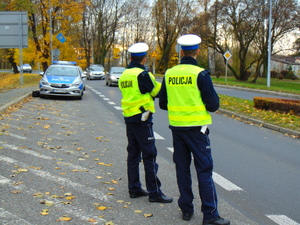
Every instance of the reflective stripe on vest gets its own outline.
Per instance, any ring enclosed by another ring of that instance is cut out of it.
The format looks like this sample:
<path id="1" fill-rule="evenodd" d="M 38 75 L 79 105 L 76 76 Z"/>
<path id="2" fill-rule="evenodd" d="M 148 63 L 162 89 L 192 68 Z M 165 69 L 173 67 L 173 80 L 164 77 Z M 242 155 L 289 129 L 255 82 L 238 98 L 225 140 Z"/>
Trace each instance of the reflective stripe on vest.
<path id="1" fill-rule="evenodd" d="M 189 127 L 190 126 L 201 126 L 211 124 L 212 120 L 210 115 L 206 109 L 204 104 L 201 98 L 201 94 L 198 88 L 197 82 L 198 74 L 205 69 L 192 65 L 181 64 L 167 70 L 165 77 L 165 82 L 167 91 L 168 101 L 168 116 L 170 125 L 175 126 Z"/>
<path id="2" fill-rule="evenodd" d="M 154 87 L 151 93 L 142 94 L 139 89 L 138 82 L 138 76 L 143 70 L 139 68 L 132 68 L 130 69 L 126 69 L 121 76 L 118 83 L 120 89 L 123 97 L 121 101 L 122 110 L 125 117 L 135 116 L 134 115 L 142 113 L 139 107 L 143 106 L 145 110 L 150 110 L 153 114 L 155 111 L 154 101 L 153 98 L 160 90 L 161 83 L 156 82 L 154 77 L 150 72 L 149 75 L 154 85 Z"/>

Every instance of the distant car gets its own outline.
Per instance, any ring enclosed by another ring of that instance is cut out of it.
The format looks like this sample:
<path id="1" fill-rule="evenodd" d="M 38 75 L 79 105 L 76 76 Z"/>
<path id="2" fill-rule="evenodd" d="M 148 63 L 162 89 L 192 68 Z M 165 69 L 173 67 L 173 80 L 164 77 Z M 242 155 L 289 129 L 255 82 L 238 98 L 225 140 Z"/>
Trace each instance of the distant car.
<path id="1" fill-rule="evenodd" d="M 110 86 L 117 85 L 118 85 L 118 81 L 121 75 L 125 69 L 125 67 L 111 67 L 110 71 L 109 72 L 106 76 L 106 85 Z"/>
<path id="2" fill-rule="evenodd" d="M 48 96 L 59 96 L 74 97 L 81 100 L 83 95 L 84 83 L 81 72 L 78 66 L 74 64 L 66 64 L 65 61 L 61 61 L 65 63 L 56 63 L 49 66 L 45 73 L 42 72 L 41 75 L 43 75 L 39 85 L 40 89 L 40 97 L 42 98 Z"/>
<path id="3" fill-rule="evenodd" d="M 32 73 L 32 67 L 28 64 L 23 64 L 22 68 L 23 70 L 23 72 L 28 73 Z M 20 66 L 17 66 L 18 72 L 20 72 Z M 13 71 L 13 68 L 12 69 Z"/>
<path id="4" fill-rule="evenodd" d="M 86 69 L 87 73 L 86 72 L 87 78 L 88 80 L 95 79 L 105 79 L 105 74 L 104 67 L 102 65 L 98 65 L 94 64 L 95 65 L 91 65 Z"/>
<path id="5" fill-rule="evenodd" d="M 32 67 L 28 64 L 23 64 L 22 69 L 23 69 L 23 73 L 24 72 L 32 73 Z"/>

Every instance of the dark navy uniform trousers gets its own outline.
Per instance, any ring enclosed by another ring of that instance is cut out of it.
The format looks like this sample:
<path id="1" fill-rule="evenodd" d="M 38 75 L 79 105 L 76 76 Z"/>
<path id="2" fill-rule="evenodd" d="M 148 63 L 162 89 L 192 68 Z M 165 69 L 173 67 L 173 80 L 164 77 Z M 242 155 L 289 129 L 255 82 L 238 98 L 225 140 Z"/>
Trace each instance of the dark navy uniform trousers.
<path id="1" fill-rule="evenodd" d="M 199 127 L 197 128 L 193 128 L 186 130 L 180 130 L 172 129 L 174 151 L 173 160 L 176 166 L 176 173 L 180 196 L 178 202 L 179 207 L 181 208 L 182 212 L 193 212 L 194 210 L 193 201 L 194 197 L 192 189 L 192 181 L 191 177 L 190 166 L 193 154 L 195 168 L 197 173 L 199 192 L 202 203 L 201 211 L 202 211 L 205 221 L 219 216 L 217 208 L 217 196 L 214 182 L 212 178 L 213 162 L 211 151 L 210 141 L 208 135 L 209 131 L 207 129 L 206 134 L 201 134 Z"/>
<path id="2" fill-rule="evenodd" d="M 126 123 L 126 128 L 128 141 L 127 152 L 128 152 L 127 165 L 128 183 L 129 193 L 133 193 L 138 192 L 141 188 L 140 178 L 139 171 L 139 164 L 143 159 L 145 174 L 146 188 L 149 193 L 149 197 L 154 198 L 160 196 L 162 193 L 160 189 L 161 183 L 157 176 L 158 166 L 156 162 L 157 150 L 155 144 L 155 140 L 153 130 L 153 122 L 141 122 L 139 123 Z"/>

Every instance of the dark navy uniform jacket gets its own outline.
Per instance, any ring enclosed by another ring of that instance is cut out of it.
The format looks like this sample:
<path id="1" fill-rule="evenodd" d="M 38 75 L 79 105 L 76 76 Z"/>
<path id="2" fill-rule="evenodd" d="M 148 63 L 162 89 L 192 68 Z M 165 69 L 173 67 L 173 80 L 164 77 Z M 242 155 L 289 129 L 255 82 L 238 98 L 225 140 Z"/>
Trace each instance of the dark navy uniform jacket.
<path id="1" fill-rule="evenodd" d="M 198 88 L 200 91 L 201 96 L 202 100 L 205 105 L 207 111 L 211 112 L 215 112 L 219 107 L 219 98 L 214 88 L 210 77 L 210 72 L 207 70 L 203 70 L 205 71 L 200 72 L 198 76 L 197 82 Z M 168 101 L 165 83 L 165 77 L 163 80 L 159 98 L 159 105 L 161 109 L 166 110 L 167 110 L 167 107 Z M 181 60 L 180 64 L 189 64 L 196 65 L 197 67 L 197 62 L 193 57 L 185 56 Z M 171 129 L 191 129 L 188 127 L 178 127 L 170 126 Z"/>
<path id="2" fill-rule="evenodd" d="M 139 89 L 142 94 L 144 94 L 153 90 L 154 86 L 153 82 L 152 82 L 150 77 L 148 73 L 143 65 L 135 61 L 131 61 L 127 68 L 128 69 L 137 67 L 142 69 L 146 71 L 144 71 L 138 75 L 138 81 Z M 138 114 L 131 117 L 124 117 L 126 123 L 140 123 L 142 114 Z M 147 121 L 147 122 L 151 122 L 153 117 L 151 112 L 150 115 Z"/>

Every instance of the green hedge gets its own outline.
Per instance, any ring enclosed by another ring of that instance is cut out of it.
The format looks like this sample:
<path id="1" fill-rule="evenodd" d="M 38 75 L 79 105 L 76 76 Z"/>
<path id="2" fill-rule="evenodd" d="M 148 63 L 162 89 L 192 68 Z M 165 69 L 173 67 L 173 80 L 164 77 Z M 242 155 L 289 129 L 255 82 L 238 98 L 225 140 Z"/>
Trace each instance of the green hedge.
<path id="1" fill-rule="evenodd" d="M 282 112 L 289 113 L 300 116 L 300 100 L 286 99 L 277 98 L 263 97 L 255 97 L 253 98 L 254 106 L 255 108 L 265 110 L 269 110 Z"/>

